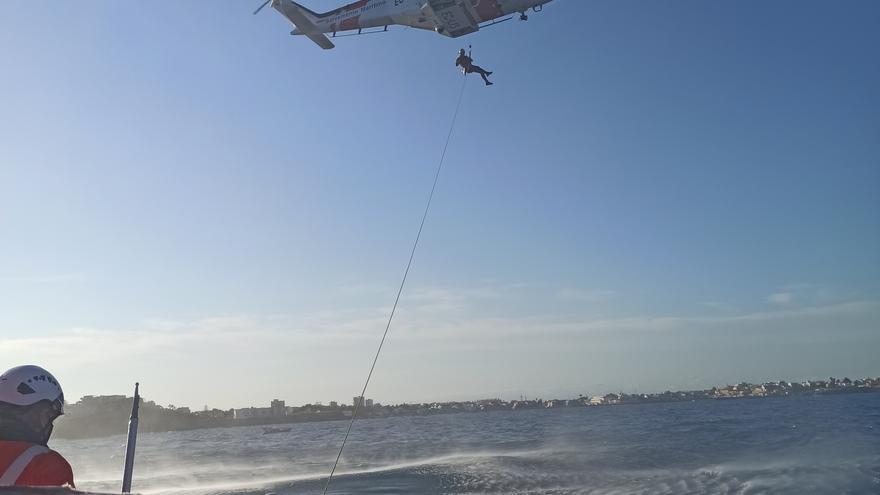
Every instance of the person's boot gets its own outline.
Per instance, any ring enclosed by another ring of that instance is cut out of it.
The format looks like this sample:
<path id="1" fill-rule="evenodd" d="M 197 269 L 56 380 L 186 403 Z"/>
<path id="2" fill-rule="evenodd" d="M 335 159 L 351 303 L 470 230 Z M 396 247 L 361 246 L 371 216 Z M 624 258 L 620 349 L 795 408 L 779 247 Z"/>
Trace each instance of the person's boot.
<path id="1" fill-rule="evenodd" d="M 491 82 L 487 80 L 485 80 L 485 84 L 486 86 L 490 86 L 494 84 L 494 83 Z"/>
<path id="2" fill-rule="evenodd" d="M 486 74 L 486 76 L 490 76 L 494 73 L 491 71 L 487 71 Z"/>

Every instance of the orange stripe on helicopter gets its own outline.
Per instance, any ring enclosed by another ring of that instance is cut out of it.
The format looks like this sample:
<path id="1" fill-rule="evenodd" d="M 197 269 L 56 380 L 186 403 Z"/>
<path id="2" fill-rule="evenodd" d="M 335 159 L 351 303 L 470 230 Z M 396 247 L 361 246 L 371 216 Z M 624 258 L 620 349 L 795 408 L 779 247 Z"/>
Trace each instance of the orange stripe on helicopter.
<path id="1" fill-rule="evenodd" d="M 360 27 L 359 20 L 360 15 L 356 17 L 349 18 L 340 22 L 339 26 L 339 30 L 342 31 L 357 29 Z"/>
<path id="2" fill-rule="evenodd" d="M 342 10 L 346 12 L 353 10 L 359 9 L 366 6 L 368 4 L 369 0 L 362 0 L 355 2 L 342 7 Z"/>

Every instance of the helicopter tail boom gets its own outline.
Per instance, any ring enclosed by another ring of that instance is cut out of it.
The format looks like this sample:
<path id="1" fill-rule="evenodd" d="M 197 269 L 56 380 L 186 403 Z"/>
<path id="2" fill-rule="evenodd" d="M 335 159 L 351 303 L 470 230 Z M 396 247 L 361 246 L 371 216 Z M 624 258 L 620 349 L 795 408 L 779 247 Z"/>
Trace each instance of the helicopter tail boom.
<path id="1" fill-rule="evenodd" d="M 294 2 L 290 0 L 280 0 L 272 6 L 290 21 L 297 28 L 290 34 L 302 34 L 314 42 L 323 49 L 331 49 L 335 46 L 319 29 L 313 22 L 314 13 Z"/>

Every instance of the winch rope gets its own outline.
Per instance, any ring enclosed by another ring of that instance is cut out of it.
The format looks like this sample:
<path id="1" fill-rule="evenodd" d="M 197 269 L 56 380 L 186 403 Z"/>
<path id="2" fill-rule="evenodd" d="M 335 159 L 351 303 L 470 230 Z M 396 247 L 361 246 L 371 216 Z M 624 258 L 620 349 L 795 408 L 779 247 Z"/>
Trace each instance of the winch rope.
<path id="1" fill-rule="evenodd" d="M 431 205 L 445 159 L 462 102 L 467 80 L 466 73 L 462 78 L 462 83 L 454 113 L 439 162 L 436 169 L 431 189 L 414 243 L 392 308 L 381 340 L 375 355 L 359 399 L 355 402 L 352 417 L 330 473 L 322 491 L 322 495 L 326 495 L 328 489 L 336 470 L 360 408 L 365 400 L 367 389 L 380 354 L 385 342 L 413 261 L 419 242 Z"/>

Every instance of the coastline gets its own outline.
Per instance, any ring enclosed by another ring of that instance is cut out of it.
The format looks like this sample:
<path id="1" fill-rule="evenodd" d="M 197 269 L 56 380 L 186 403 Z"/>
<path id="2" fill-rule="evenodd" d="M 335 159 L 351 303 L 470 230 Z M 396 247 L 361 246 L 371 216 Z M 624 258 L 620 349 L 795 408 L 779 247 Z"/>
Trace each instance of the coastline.
<path id="1" fill-rule="evenodd" d="M 656 394 L 635 394 L 613 393 L 602 396 L 581 396 L 575 399 L 541 399 L 504 401 L 500 399 L 455 402 L 385 405 L 371 403 L 358 409 L 358 419 L 518 410 L 549 409 L 580 407 L 604 407 L 621 405 L 716 400 L 753 399 L 880 392 L 880 378 L 857 380 L 831 378 L 827 381 L 789 382 L 768 382 L 761 384 L 740 383 L 706 390 L 667 392 Z M 162 407 L 151 401 L 142 403 L 140 431 L 146 433 L 251 426 L 293 424 L 300 423 L 351 420 L 353 406 L 312 404 L 284 409 L 284 414 L 257 415 L 250 417 L 235 417 L 235 410 L 209 410 L 192 412 L 187 408 Z M 55 437 L 72 440 L 103 437 L 124 434 L 132 398 L 123 396 L 96 397 L 88 395 L 75 404 L 68 406 L 69 412 L 56 423 Z M 239 411 L 262 412 L 265 408 L 247 408 Z"/>

